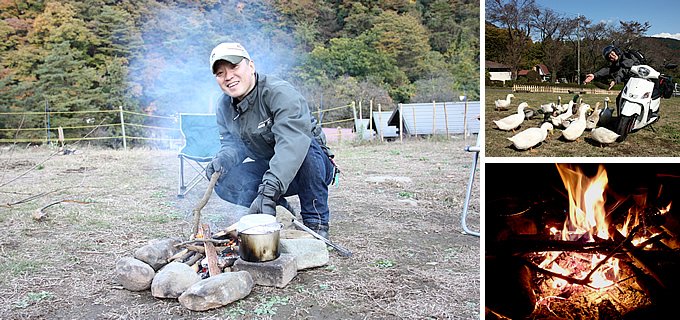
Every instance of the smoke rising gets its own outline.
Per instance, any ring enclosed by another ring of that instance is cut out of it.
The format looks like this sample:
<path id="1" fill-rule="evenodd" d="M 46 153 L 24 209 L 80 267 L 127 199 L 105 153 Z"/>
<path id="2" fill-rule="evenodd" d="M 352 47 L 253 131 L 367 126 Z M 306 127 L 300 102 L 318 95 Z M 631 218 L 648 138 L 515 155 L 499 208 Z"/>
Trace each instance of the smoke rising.
<path id="1" fill-rule="evenodd" d="M 224 1 L 210 8 L 161 8 L 152 14 L 142 27 L 144 47 L 139 57 L 131 59 L 129 81 L 143 88 L 141 94 L 142 107 L 153 109 L 156 114 L 168 115 L 179 113 L 214 113 L 215 103 L 221 92 L 211 72 L 209 64 L 209 55 L 213 47 L 222 42 L 239 42 L 247 49 L 253 60 L 258 72 L 285 76 L 296 62 L 295 46 L 291 31 L 277 28 L 278 14 L 263 1 L 255 1 L 246 3 L 237 1 Z"/>

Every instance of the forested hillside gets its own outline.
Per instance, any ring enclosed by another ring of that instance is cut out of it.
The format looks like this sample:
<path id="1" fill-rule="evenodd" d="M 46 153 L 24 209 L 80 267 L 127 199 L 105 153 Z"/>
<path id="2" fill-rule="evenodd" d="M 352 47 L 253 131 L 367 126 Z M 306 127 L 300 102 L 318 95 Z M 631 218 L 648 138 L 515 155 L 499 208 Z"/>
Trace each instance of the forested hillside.
<path id="1" fill-rule="evenodd" d="M 0 111 L 49 111 L 109 110 L 123 106 L 127 109 L 162 115 L 184 112 L 207 112 L 219 91 L 208 66 L 208 53 L 220 41 L 240 41 L 249 51 L 259 71 L 276 74 L 294 83 L 304 93 L 313 109 L 370 100 L 388 109 L 400 102 L 440 101 L 457 99 L 463 93 L 471 99 L 479 99 L 479 0 L 401 0 L 327 1 L 257 0 L 250 1 L 214 0 L 180 0 L 162 1 L 108 0 L 24 1 L 0 0 Z M 85 121 L 79 117 L 70 120 L 74 124 Z"/>

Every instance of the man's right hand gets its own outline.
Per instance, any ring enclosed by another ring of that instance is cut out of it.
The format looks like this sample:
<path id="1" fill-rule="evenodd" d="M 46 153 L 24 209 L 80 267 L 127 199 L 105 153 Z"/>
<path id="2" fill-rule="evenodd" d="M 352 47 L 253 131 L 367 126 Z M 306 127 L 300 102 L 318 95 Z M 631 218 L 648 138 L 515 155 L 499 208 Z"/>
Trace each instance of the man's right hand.
<path id="1" fill-rule="evenodd" d="M 587 74 L 585 80 L 584 78 L 584 83 L 586 84 L 590 82 L 594 79 L 594 74 Z"/>
<path id="2" fill-rule="evenodd" d="M 207 164 L 206 169 L 206 176 L 208 180 L 210 180 L 214 172 L 221 172 L 223 168 L 220 158 L 216 157 L 215 157 Z M 221 173 L 224 174 L 224 172 Z"/>

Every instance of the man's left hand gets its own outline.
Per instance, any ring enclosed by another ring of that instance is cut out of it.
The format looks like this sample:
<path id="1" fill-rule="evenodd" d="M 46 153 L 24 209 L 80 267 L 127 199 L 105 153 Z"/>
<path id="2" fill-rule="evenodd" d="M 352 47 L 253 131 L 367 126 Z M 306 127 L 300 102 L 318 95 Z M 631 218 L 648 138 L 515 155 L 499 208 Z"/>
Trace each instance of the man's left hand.
<path id="1" fill-rule="evenodd" d="M 275 216 L 276 214 L 276 200 L 278 200 L 280 193 L 276 188 L 268 184 L 264 183 L 259 186 L 258 190 L 258 194 L 252 203 L 249 209 L 249 214 L 267 214 Z"/>
<path id="2" fill-rule="evenodd" d="M 616 83 L 615 79 L 614 81 L 613 79 L 610 83 L 608 90 L 611 90 L 614 86 Z"/>

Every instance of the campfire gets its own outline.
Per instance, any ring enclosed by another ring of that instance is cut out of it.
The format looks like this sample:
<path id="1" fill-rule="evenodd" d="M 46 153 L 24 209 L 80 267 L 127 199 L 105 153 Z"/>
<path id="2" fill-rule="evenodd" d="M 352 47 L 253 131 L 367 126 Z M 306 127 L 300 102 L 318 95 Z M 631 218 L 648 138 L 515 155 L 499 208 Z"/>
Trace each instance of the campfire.
<path id="1" fill-rule="evenodd" d="M 638 188 L 632 192 L 618 193 L 615 186 L 610 186 L 607 169 L 602 164 L 587 173 L 579 165 L 557 164 L 557 169 L 563 188 L 558 195 L 561 201 L 528 201 L 526 205 L 511 205 L 524 200 L 510 197 L 502 198 L 503 204 L 491 205 L 486 210 L 515 209 L 492 222 L 489 237 L 496 237 L 487 243 L 486 294 L 487 315 L 491 318 L 540 318 L 551 317 L 581 319 L 620 319 L 624 317 L 634 318 L 645 312 L 657 312 L 659 306 L 665 303 L 663 296 L 677 281 L 677 276 L 669 275 L 669 267 L 676 268 L 678 260 L 677 229 L 667 227 L 672 211 L 672 200 L 668 197 L 662 184 L 655 185 L 654 189 Z M 517 292 L 496 292 L 497 288 L 513 289 Z"/>

